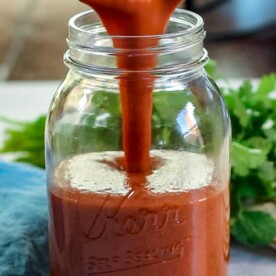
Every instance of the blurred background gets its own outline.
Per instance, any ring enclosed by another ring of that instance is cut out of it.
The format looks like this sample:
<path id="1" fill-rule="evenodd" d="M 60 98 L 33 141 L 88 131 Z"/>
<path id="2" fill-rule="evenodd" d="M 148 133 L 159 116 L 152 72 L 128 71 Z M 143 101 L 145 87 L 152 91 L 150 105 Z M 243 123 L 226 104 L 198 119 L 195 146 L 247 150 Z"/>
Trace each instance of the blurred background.
<path id="1" fill-rule="evenodd" d="M 67 48 L 65 40 L 67 35 L 67 23 L 69 18 L 75 14 L 88 9 L 85 5 L 75 0 L 0 0 L 0 80 L 62 80 L 67 70 L 63 63 L 63 54 Z M 219 74 L 228 78 L 257 77 L 270 72 L 276 71 L 276 0 L 186 0 L 184 7 L 198 13 L 204 18 L 206 29 L 208 33 L 205 44 L 211 58 L 217 61 Z"/>

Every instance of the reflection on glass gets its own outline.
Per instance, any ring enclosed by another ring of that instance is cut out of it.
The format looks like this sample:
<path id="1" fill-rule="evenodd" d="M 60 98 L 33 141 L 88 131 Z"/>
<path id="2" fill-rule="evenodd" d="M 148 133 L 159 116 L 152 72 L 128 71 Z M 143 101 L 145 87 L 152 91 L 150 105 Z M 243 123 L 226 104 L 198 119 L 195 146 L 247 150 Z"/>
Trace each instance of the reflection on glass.
<path id="1" fill-rule="evenodd" d="M 190 102 L 189 101 L 178 115 L 176 121 L 177 119 L 178 126 L 184 139 L 185 139 L 185 142 L 193 145 L 203 147 L 204 145 L 201 133 L 198 127 L 194 113 L 195 109 L 194 105 Z"/>

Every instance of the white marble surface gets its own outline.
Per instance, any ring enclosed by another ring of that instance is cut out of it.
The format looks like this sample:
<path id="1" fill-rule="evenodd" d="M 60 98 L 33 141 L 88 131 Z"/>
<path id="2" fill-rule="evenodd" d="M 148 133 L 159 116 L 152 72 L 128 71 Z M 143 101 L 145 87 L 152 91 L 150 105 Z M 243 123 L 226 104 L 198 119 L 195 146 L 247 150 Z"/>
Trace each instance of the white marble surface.
<path id="1" fill-rule="evenodd" d="M 234 245 L 232 242 L 231 249 L 229 273 L 230 271 L 229 276 L 276 276 L 276 250 L 268 248 L 251 249 L 235 243 Z"/>
<path id="2" fill-rule="evenodd" d="M 59 85 L 61 81 L 54 81 L 48 82 L 6 82 L 0 83 L 0 116 L 4 116 L 12 119 L 21 120 L 32 120 L 38 117 L 38 116 L 46 113 L 52 97 Z M 230 271 L 230 276 L 276 276 L 276 251 L 269 249 L 248 249 L 242 246 L 234 244 L 231 248 Z M 3 136 L 6 125 L 0 121 L 0 147 L 3 141 Z M 236 85 L 242 80 L 236 80 L 231 82 Z M 218 275 L 209 275 L 212 276 L 220 276 Z"/>
<path id="3" fill-rule="evenodd" d="M 50 104 L 52 98 L 60 83 L 60 81 L 38 81 L 34 82 L 27 81 L 23 82 L 0 82 L 0 117 L 6 117 L 10 119 L 20 120 L 25 121 L 34 120 L 39 116 L 46 113 Z M 4 131 L 7 125 L 0 121 L 0 146 L 2 145 L 4 138 Z"/>

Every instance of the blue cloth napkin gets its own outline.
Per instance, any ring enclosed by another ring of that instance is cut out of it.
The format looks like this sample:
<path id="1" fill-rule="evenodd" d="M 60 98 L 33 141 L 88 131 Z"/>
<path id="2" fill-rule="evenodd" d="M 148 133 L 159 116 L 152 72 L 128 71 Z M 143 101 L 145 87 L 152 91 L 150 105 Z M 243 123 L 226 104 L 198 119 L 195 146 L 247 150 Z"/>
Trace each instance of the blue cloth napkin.
<path id="1" fill-rule="evenodd" d="M 0 161 L 0 276 L 44 276 L 49 275 L 48 268 L 48 253 L 47 220 L 48 212 L 45 173 L 43 170 L 24 164 L 13 164 Z"/>

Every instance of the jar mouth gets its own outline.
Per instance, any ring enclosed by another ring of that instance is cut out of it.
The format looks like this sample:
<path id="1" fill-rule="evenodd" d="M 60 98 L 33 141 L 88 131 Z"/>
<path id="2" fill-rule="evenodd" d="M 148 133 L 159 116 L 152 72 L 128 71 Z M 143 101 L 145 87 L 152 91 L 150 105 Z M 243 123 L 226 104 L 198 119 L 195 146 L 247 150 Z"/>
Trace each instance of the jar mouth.
<path id="1" fill-rule="evenodd" d="M 207 52 L 203 48 L 203 41 L 205 37 L 204 23 L 202 18 L 198 15 L 190 11 L 177 9 L 170 18 L 165 34 L 156 35 L 134 36 L 125 36 L 109 35 L 95 11 L 91 10 L 83 12 L 72 17 L 69 21 L 69 34 L 67 40 L 69 48 L 64 57 L 65 63 L 69 68 L 75 68 L 90 73 L 90 71 L 108 74 L 121 74 L 125 72 L 136 71 L 142 72 L 149 71 L 155 74 L 165 74 L 171 72 L 191 71 L 203 65 L 207 62 L 208 58 Z M 123 67 L 120 61 L 120 57 L 124 58 Z M 128 58 L 128 64 L 124 61 Z M 154 59 L 154 65 L 150 61 Z M 137 64 L 141 64 L 140 68 Z"/>
<path id="2" fill-rule="evenodd" d="M 85 11 L 74 16 L 70 19 L 68 24 L 69 28 L 69 36 L 75 32 L 84 34 L 92 38 L 105 39 L 109 38 L 110 39 L 138 39 L 136 38 L 143 39 L 164 39 L 175 38 L 179 36 L 184 36 L 190 34 L 195 33 L 199 31 L 203 28 L 204 24 L 202 17 L 195 13 L 190 11 L 185 10 L 177 9 L 176 10 L 171 18 L 173 20 L 179 24 L 187 28 L 177 31 L 168 33 L 153 35 L 131 36 L 114 35 L 110 35 L 106 33 L 98 33 L 93 31 L 89 28 L 95 19 L 100 21 L 99 17 L 93 9 L 91 10 Z M 95 30 L 99 32 L 105 30 L 102 25 L 102 29 L 98 28 L 99 29 Z"/>

